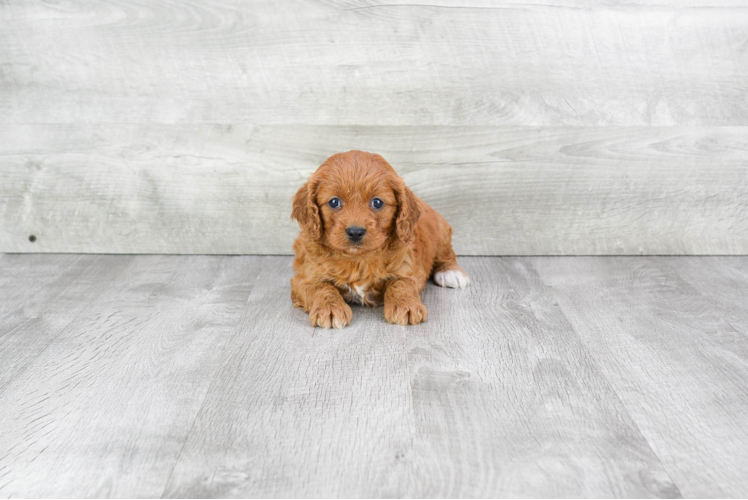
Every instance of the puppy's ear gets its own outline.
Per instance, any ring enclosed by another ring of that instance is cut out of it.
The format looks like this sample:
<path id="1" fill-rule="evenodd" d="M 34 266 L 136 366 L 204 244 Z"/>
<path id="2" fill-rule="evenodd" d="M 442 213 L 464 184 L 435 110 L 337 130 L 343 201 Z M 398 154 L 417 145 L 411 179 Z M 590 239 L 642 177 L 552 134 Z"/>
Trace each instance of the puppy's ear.
<path id="1" fill-rule="evenodd" d="M 315 193 L 317 184 L 311 181 L 309 181 L 302 186 L 297 192 L 293 200 L 292 218 L 297 220 L 302 230 L 308 233 L 316 240 L 321 239 L 322 231 L 322 225 L 318 207 L 315 202 Z"/>
<path id="2" fill-rule="evenodd" d="M 420 216 L 421 212 L 417 199 L 414 193 L 406 186 L 402 180 L 397 181 L 394 189 L 398 206 L 395 223 L 397 237 L 404 242 L 409 243 L 413 240 L 415 226 Z"/>

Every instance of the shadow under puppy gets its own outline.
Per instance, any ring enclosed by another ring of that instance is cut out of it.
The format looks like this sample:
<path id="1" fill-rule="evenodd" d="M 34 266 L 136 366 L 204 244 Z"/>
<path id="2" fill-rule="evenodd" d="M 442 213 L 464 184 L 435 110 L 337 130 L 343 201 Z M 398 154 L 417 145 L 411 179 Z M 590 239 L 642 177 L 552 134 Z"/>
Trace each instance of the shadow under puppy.
<path id="1" fill-rule="evenodd" d="M 293 265 L 296 275 L 291 279 L 293 304 L 308 313 L 313 326 L 342 328 L 350 323 L 353 312 L 346 302 L 372 306 L 384 305 L 384 316 L 391 323 L 414 325 L 427 320 L 427 310 L 419 296 L 430 276 L 442 287 L 463 288 L 469 283 L 468 275 L 459 267 L 451 244 L 452 228 L 443 217 L 415 195 L 382 156 L 360 151 L 350 151 L 329 157 L 294 196 L 292 217 L 298 221 L 302 231 L 294 243 L 295 259 Z"/>

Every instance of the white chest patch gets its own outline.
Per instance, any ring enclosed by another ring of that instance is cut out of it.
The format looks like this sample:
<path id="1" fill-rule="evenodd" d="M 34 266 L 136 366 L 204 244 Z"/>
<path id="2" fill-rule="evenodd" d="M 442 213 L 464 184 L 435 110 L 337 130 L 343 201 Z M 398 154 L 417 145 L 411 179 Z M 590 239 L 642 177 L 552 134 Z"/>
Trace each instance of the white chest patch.
<path id="1" fill-rule="evenodd" d="M 359 297 L 361 303 L 364 304 L 366 300 L 366 286 L 364 285 L 359 285 L 361 286 L 354 285 L 354 289 L 356 293 Z"/>
<path id="2" fill-rule="evenodd" d="M 350 303 L 363 305 L 366 306 L 372 306 L 381 305 L 381 299 L 375 287 L 373 294 L 368 288 L 368 284 L 364 284 L 360 285 L 343 285 L 339 288 L 345 300 Z"/>

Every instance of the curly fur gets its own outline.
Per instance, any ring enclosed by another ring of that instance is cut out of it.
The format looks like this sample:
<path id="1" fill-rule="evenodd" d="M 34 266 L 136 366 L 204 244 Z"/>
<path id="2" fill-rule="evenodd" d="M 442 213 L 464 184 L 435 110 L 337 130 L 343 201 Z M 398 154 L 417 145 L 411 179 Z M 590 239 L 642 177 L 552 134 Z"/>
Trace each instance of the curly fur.
<path id="1" fill-rule="evenodd" d="M 386 160 L 379 155 L 358 151 L 350 151 L 329 157 L 294 196 L 292 217 L 298 221 L 301 232 L 294 245 L 295 256 L 291 295 L 294 305 L 308 312 L 313 326 L 341 328 L 351 323 L 352 311 L 347 302 L 371 306 L 384 305 L 384 315 L 389 322 L 402 325 L 417 324 L 427 319 L 427 311 L 419 296 L 432 274 L 441 286 L 463 287 L 468 283 L 467 275 L 458 267 L 451 243 L 452 229 L 445 219 L 413 193 Z M 346 230 L 350 226 L 364 227 L 367 232 L 359 243 L 350 243 Z M 375 196 L 385 202 L 380 210 L 371 209 L 370 202 Z M 332 209 L 327 203 L 335 196 L 341 200 L 342 208 Z"/>

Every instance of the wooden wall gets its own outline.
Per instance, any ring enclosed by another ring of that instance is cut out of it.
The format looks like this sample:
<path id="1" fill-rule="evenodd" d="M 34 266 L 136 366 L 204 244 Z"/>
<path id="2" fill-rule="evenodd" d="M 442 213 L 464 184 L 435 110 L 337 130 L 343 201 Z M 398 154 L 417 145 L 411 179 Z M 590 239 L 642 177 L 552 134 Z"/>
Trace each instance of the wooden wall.
<path id="1" fill-rule="evenodd" d="M 0 0 L 0 252 L 211 253 L 289 254 L 298 226 L 289 219 L 291 195 L 328 155 L 359 148 L 383 154 L 421 197 L 444 214 L 454 227 L 458 254 L 746 254 L 748 243 L 748 1 L 582 1 L 389 0 L 189 1 L 149 0 Z"/>

